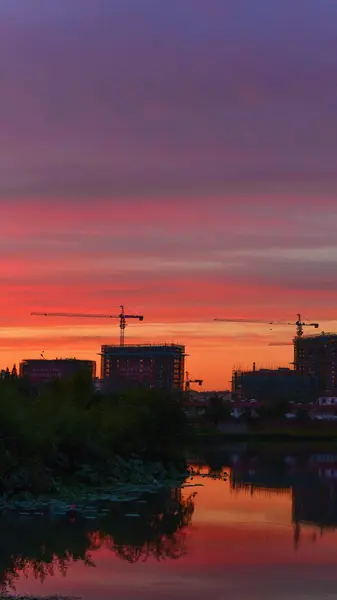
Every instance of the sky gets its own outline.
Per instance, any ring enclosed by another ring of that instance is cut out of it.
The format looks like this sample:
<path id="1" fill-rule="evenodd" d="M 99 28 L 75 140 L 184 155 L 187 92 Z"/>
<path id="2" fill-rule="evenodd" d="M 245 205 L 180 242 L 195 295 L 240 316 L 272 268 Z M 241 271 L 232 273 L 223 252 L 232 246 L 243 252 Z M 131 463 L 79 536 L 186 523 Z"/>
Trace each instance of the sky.
<path id="1" fill-rule="evenodd" d="M 25 358 L 65 356 L 97 358 L 101 343 L 118 343 L 118 321 L 44 319 L 30 316 L 32 310 L 118 313 L 122 302 L 128 311 L 144 314 L 144 323 L 129 325 L 126 334 L 129 342 L 169 341 L 186 344 L 190 376 L 204 379 L 205 388 L 227 388 L 233 366 L 290 364 L 292 357 L 292 327 L 214 323 L 213 317 L 295 320 L 297 311 L 327 330 L 336 329 L 337 129 L 337 40 L 336 35 L 337 3 L 333 0 L 283 0 L 279 3 L 268 0 L 96 0 L 0 0 L 0 208 L 1 222 L 0 367 Z"/>

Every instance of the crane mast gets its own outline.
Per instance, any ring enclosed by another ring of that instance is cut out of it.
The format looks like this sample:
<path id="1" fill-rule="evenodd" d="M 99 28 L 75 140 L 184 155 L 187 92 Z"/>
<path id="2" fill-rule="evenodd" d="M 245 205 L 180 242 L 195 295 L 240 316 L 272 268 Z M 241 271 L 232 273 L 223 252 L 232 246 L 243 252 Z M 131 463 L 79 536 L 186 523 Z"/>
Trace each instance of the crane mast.
<path id="1" fill-rule="evenodd" d="M 126 321 L 128 319 L 138 319 L 139 321 L 143 321 L 144 319 L 143 315 L 141 315 L 125 314 L 124 307 L 124 305 L 120 305 L 121 311 L 119 315 L 120 325 L 119 324 L 120 330 L 120 346 L 124 346 L 125 344 L 125 329 L 127 324 Z"/>
<path id="2" fill-rule="evenodd" d="M 112 319 L 119 318 L 120 338 L 120 346 L 125 346 L 125 329 L 127 325 L 127 319 L 136 319 L 143 322 L 144 318 L 143 315 L 129 314 L 125 314 L 124 305 L 120 305 L 121 311 L 119 315 L 103 314 L 80 313 L 56 312 L 32 312 L 31 315 L 38 316 L 62 317 L 81 318 L 93 318 Z"/>
<path id="3" fill-rule="evenodd" d="M 190 379 L 189 374 L 190 373 L 186 371 L 185 390 L 185 392 L 189 392 L 191 383 L 196 383 L 200 386 L 202 386 L 203 382 L 203 380 L 201 379 Z"/>

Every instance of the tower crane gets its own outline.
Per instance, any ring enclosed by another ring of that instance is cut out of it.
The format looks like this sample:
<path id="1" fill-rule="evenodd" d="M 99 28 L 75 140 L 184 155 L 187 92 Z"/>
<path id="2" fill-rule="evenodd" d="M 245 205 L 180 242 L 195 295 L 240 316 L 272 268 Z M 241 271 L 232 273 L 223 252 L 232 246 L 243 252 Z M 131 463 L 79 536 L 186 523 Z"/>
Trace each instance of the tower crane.
<path id="1" fill-rule="evenodd" d="M 303 335 L 303 327 L 313 327 L 317 329 L 320 325 L 317 323 L 309 323 L 302 321 L 300 312 L 298 313 L 296 322 L 277 321 L 273 321 L 250 319 L 235 319 L 219 318 L 215 318 L 214 321 L 222 322 L 235 323 L 254 323 L 258 324 L 281 325 L 287 325 L 296 326 L 296 337 L 300 339 Z"/>
<path id="2" fill-rule="evenodd" d="M 195 383 L 196 383 L 200 386 L 202 386 L 203 382 L 203 380 L 201 379 L 193 379 L 195 380 L 190 379 L 189 374 L 186 370 L 185 392 L 189 392 L 190 390 L 190 384 Z"/>
<path id="3" fill-rule="evenodd" d="M 121 311 L 119 315 L 103 314 L 78 313 L 56 312 L 32 312 L 31 315 L 38 316 L 61 317 L 86 318 L 93 318 L 112 319 L 119 318 L 120 336 L 120 346 L 124 346 L 125 340 L 125 330 L 127 323 L 125 322 L 129 319 L 137 319 L 142 322 L 145 318 L 141 315 L 129 314 L 125 314 L 124 305 L 120 305 Z"/>

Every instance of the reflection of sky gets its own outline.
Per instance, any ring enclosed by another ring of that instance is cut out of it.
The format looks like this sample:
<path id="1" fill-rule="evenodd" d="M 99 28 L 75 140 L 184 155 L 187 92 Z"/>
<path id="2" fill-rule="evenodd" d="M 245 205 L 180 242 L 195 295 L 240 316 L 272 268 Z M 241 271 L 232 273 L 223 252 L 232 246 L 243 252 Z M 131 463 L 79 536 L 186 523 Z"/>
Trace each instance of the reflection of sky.
<path id="1" fill-rule="evenodd" d="M 87 568 L 80 564 L 71 567 L 65 579 L 59 575 L 47 579 L 42 589 L 43 594 L 59 593 L 79 595 L 88 600 L 129 599 L 195 599 L 216 598 L 227 600 L 247 599 L 306 600 L 334 600 L 337 583 L 336 567 L 337 563 L 337 533 L 327 532 L 321 537 L 319 531 L 312 527 L 302 528 L 299 546 L 295 552 L 291 519 L 291 495 L 260 492 L 253 496 L 243 492 L 231 491 L 229 483 L 202 479 L 203 487 L 197 487 L 196 507 L 191 527 L 187 535 L 188 555 L 182 559 L 158 563 L 152 560 L 131 565 L 115 557 L 106 549 L 93 552 L 92 556 L 96 564 L 96 569 Z M 22 579 L 17 590 L 41 593 L 41 587 L 29 577 L 28 582 Z M 186 494 L 190 493 L 193 488 L 186 488 Z"/>

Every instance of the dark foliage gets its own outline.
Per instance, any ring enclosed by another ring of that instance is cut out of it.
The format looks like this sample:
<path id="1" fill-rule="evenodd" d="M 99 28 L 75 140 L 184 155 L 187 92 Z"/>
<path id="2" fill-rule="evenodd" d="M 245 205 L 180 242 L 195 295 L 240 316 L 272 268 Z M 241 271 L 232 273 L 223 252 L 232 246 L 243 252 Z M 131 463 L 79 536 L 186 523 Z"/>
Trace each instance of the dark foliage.
<path id="1" fill-rule="evenodd" d="M 98 473 L 106 471 L 116 455 L 124 457 L 137 456 L 145 460 L 168 462 L 177 461 L 181 452 L 181 443 L 176 442 L 183 437 L 186 426 L 181 396 L 158 391 L 141 391 L 115 395 L 96 393 L 86 372 L 69 381 L 59 380 L 38 389 L 16 377 L 9 377 L 0 382 L 0 492 L 9 494 L 20 491 L 43 492 L 51 491 L 56 477 L 70 477 L 84 465 L 91 465 Z"/>
<path id="2" fill-rule="evenodd" d="M 217 394 L 215 394 L 210 397 L 206 410 L 205 417 L 206 421 L 210 422 L 216 426 L 222 421 L 230 419 L 230 409 L 228 405 L 229 404 L 224 401 L 223 397 Z"/>

